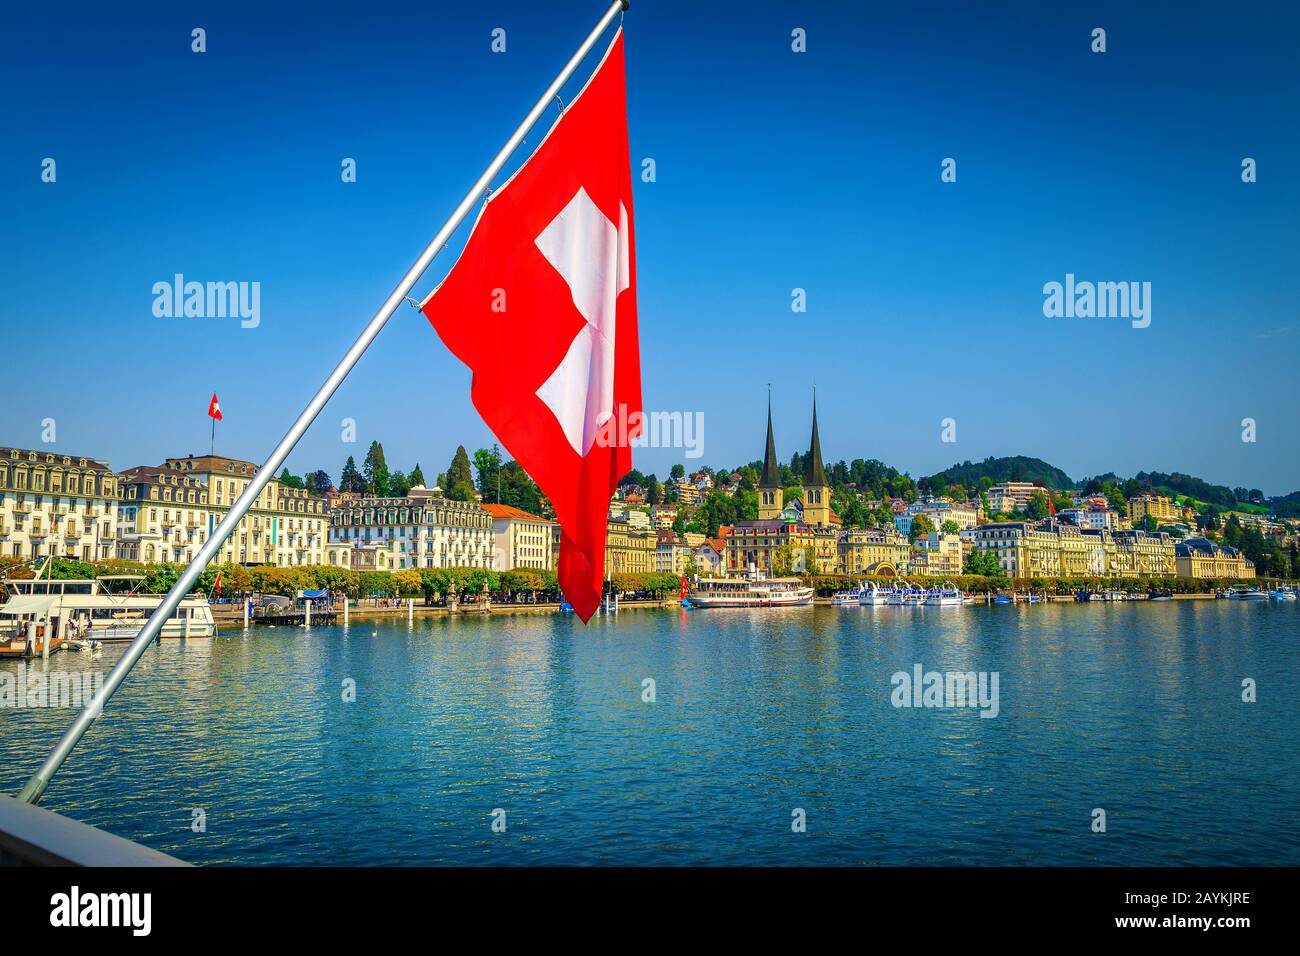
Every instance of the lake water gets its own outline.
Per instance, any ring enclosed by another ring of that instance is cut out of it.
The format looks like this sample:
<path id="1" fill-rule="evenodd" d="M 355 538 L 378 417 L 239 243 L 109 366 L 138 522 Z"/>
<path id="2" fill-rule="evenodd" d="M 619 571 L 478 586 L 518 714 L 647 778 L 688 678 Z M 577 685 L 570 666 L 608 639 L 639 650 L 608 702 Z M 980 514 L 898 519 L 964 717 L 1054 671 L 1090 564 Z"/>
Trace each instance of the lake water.
<path id="1" fill-rule="evenodd" d="M 168 641 L 149 651 L 51 785 L 44 806 L 199 864 L 1300 864 L 1300 768 L 1296 604 L 1179 601 L 1145 604 L 938 608 L 806 608 L 744 611 L 631 610 L 585 627 L 572 617 L 531 615 L 457 618 L 231 632 L 210 640 Z M 922 670 L 998 672 L 998 716 L 984 719 L 979 707 L 895 708 L 891 676 Z M 15 793 L 72 718 L 70 710 L 0 708 L 0 789 Z M 106 670 L 122 650 L 116 645 L 97 655 L 67 653 L 48 662 L 50 671 Z M 1258 702 L 1242 702 L 1244 678 L 1257 681 Z M 1106 833 L 1092 833 L 1094 807 L 1106 811 Z M 796 808 L 806 814 L 806 832 L 791 831 Z M 497 809 L 505 811 L 505 833 L 491 830 Z M 654 679 L 655 701 L 643 702 L 645 678 Z M 192 832 L 196 809 L 206 816 L 206 832 Z M 344 701 L 344 681 L 355 681 L 356 701 Z"/>

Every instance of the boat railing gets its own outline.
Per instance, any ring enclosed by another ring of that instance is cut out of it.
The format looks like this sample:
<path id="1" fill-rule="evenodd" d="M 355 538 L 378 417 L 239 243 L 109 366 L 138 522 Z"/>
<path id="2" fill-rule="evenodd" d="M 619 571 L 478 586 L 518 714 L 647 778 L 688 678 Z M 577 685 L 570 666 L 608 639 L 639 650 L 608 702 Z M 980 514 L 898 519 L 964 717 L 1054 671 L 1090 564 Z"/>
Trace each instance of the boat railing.
<path id="1" fill-rule="evenodd" d="M 153 867 L 188 866 L 184 861 L 40 807 L 6 796 L 0 796 L 0 866 L 74 866 Z"/>

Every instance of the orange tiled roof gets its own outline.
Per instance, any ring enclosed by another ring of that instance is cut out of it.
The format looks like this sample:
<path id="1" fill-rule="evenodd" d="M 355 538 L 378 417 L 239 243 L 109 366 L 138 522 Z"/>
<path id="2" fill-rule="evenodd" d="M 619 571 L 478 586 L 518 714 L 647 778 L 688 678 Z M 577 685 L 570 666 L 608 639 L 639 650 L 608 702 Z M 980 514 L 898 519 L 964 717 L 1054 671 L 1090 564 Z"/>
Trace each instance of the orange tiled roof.
<path id="1" fill-rule="evenodd" d="M 515 507 L 497 504 L 481 504 L 480 507 L 495 518 L 539 522 L 546 522 L 546 519 Z"/>

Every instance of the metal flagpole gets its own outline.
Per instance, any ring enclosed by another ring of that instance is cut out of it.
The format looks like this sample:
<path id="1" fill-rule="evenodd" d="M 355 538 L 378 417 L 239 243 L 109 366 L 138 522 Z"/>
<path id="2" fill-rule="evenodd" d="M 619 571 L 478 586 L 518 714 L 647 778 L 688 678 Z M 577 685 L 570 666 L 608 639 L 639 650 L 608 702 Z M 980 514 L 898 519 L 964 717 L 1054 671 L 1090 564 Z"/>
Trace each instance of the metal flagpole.
<path id="1" fill-rule="evenodd" d="M 224 542 L 230 536 L 285 459 L 401 303 L 538 120 L 613 20 L 629 7 L 629 0 L 613 0 L 610 6 L 430 242 L 289 429 L 251 481 L 103 681 L 103 685 L 89 701 L 18 795 L 19 800 L 34 804 L 38 802 L 61 765 L 150 644 Z"/>

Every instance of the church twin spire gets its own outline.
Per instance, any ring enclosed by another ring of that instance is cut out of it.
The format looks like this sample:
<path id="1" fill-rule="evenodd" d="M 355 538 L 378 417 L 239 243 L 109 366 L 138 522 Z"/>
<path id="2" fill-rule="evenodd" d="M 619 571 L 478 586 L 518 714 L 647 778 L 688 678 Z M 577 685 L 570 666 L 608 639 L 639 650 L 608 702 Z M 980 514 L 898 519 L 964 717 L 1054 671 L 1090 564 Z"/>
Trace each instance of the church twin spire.
<path id="1" fill-rule="evenodd" d="M 830 524 L 829 506 L 830 492 L 824 469 L 816 411 L 816 401 L 814 392 L 812 432 L 809 452 L 805 464 L 803 479 L 805 494 L 804 506 L 805 520 L 810 524 Z M 767 432 L 763 468 L 759 484 L 759 518 L 766 519 L 779 517 L 784 506 L 772 424 L 770 389 L 769 385 Z"/>

